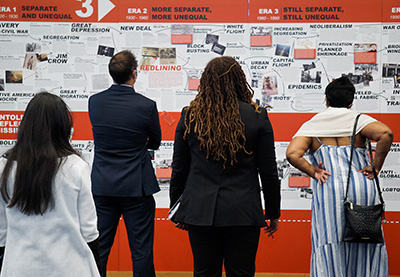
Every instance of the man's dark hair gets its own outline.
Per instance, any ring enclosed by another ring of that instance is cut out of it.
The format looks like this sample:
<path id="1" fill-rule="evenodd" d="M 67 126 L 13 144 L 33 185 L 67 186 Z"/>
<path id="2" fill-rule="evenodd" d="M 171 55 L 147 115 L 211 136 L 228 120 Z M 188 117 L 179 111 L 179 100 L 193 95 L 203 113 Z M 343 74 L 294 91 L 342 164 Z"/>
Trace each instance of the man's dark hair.
<path id="1" fill-rule="evenodd" d="M 325 90 L 325 94 L 328 102 L 331 107 L 345 107 L 345 108 L 349 107 L 352 103 L 354 99 L 355 89 L 354 85 L 351 82 L 347 77 L 341 77 L 334 80 L 328 84 Z"/>
<path id="2" fill-rule="evenodd" d="M 111 58 L 108 66 L 109 72 L 115 83 L 119 84 L 123 84 L 127 82 L 131 78 L 134 71 L 137 67 L 137 61 L 134 55 L 129 50 L 125 50 L 116 54 Z"/>

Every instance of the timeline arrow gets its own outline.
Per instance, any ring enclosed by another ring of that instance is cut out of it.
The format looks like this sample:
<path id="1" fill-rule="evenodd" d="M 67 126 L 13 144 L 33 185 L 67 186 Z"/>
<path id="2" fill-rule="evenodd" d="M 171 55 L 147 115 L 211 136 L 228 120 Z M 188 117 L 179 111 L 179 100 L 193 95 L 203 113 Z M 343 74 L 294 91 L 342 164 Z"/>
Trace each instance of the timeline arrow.
<path id="1" fill-rule="evenodd" d="M 102 21 L 100 20 L 105 17 L 109 12 L 115 8 L 115 5 L 109 0 L 98 0 L 98 21 Z"/>

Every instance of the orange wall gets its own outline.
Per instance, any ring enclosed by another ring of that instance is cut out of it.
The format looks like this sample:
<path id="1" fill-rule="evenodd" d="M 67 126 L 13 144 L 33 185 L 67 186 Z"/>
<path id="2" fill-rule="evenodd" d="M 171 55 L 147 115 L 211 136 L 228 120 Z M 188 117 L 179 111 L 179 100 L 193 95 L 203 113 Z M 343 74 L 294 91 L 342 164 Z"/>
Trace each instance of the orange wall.
<path id="1" fill-rule="evenodd" d="M 262 272 L 291 273 L 309 273 L 309 263 L 311 252 L 311 240 L 310 236 L 311 224 L 311 211 L 283 210 L 279 225 L 279 230 L 274 235 L 276 240 L 273 240 L 262 233 L 259 246 L 256 263 L 256 272 Z M 155 262 L 156 271 L 192 271 L 192 257 L 187 232 L 174 228 L 171 222 L 166 220 L 167 214 L 167 209 L 157 209 L 155 221 L 155 242 L 154 246 Z M 400 212 L 387 212 L 386 217 L 389 223 L 384 225 L 384 230 L 389 259 L 389 271 L 390 275 L 400 275 L 400 241 L 398 238 L 398 233 L 400 229 Z M 125 228 L 121 219 L 116 240 L 111 253 L 108 268 L 111 271 L 132 271 L 130 253 Z"/>
<path id="2" fill-rule="evenodd" d="M 297 129 L 306 121 L 316 114 L 314 113 L 271 113 L 269 115 L 274 131 L 275 141 L 290 141 Z M 93 140 L 89 117 L 87 112 L 73 112 L 74 122 L 74 133 L 73 140 Z M 174 135 L 175 129 L 180 117 L 180 112 L 167 112 L 170 121 L 163 120 L 163 112 L 160 111 L 160 122 L 162 130 L 162 140 L 174 140 Z M 399 142 L 400 126 L 400 114 L 391 114 L 369 113 L 367 114 L 386 124 L 392 129 L 395 135 L 394 141 Z M 15 134 L 8 136 L 3 134 L 2 139 L 16 138 Z M 12 114 L 23 114 L 23 112 L 13 111 Z M 175 120 L 171 126 L 170 123 L 171 117 Z M 11 112 L 0 112 L 0 114 L 7 113 Z"/>
<path id="3" fill-rule="evenodd" d="M 275 241 L 262 234 L 259 247 L 256 264 L 257 272 L 300 273 L 309 273 L 309 263 L 311 252 L 311 239 L 310 235 L 311 227 L 311 210 L 283 210 L 279 225 L 279 231 L 275 234 Z M 155 221 L 155 241 L 154 250 L 156 271 L 192 271 L 192 256 L 187 233 L 173 227 L 172 223 L 167 220 L 167 209 L 157 209 Z M 400 241 L 397 236 L 400 229 L 400 212 L 387 212 L 386 217 L 389 223 L 384 225 L 384 229 L 389 259 L 389 269 L 390 275 L 400 275 Z M 273 126 L 276 141 L 290 141 L 292 136 L 302 123 L 311 118 L 315 114 L 307 113 L 270 113 L 269 116 Z M 108 271 L 132 271 L 128 241 L 122 219 L 109 261 Z M 395 134 L 395 141 L 399 141 L 398 136 L 400 132 L 400 114 L 368 114 L 388 125 Z M 163 140 L 173 140 L 175 128 L 180 116 L 180 112 L 170 112 L 167 114 L 175 119 L 174 124 L 170 125 L 166 122 L 160 112 L 160 118 L 163 134 Z M 87 120 L 87 113 L 74 113 L 79 122 L 80 127 L 90 123 L 83 124 L 82 120 Z M 87 126 L 85 130 L 91 130 Z M 80 130 L 77 134 L 84 130 Z"/>
<path id="4" fill-rule="evenodd" d="M 256 266 L 258 272 L 303 273 L 309 273 L 309 259 L 311 251 L 310 230 L 311 211 L 283 210 L 279 230 L 274 240 L 263 235 L 261 237 Z M 192 271 L 192 256 L 186 232 L 174 228 L 171 222 L 167 221 L 167 209 L 156 209 L 155 243 L 154 247 L 155 255 L 155 265 L 157 271 Z M 397 237 L 400 230 L 400 212 L 387 212 L 386 216 L 389 222 L 384 228 L 389 258 L 389 270 L 391 275 L 400 275 L 400 241 Z M 310 113 L 270 113 L 269 116 L 273 126 L 276 141 L 290 141 L 293 134 L 303 123 L 314 115 Z M 109 261 L 109 271 L 131 271 L 130 253 L 125 229 L 122 221 L 118 232 Z M 74 133 L 73 140 L 92 140 L 91 126 L 87 112 L 73 112 L 74 120 Z M 175 128 L 180 116 L 180 112 L 168 112 L 168 121 L 163 119 L 167 114 L 160 111 L 160 119 L 163 135 L 163 140 L 173 140 Z M 398 134 L 400 134 L 400 114 L 379 114 L 375 113 L 370 115 L 388 125 L 393 131 L 395 135 L 395 142 L 399 141 Z M 10 114 L 21 115 L 23 111 L 0 111 L 0 114 Z M 11 139 L 16 138 L 16 134 L 3 134 L 1 139 Z M 174 123 L 170 124 L 172 116 Z"/>

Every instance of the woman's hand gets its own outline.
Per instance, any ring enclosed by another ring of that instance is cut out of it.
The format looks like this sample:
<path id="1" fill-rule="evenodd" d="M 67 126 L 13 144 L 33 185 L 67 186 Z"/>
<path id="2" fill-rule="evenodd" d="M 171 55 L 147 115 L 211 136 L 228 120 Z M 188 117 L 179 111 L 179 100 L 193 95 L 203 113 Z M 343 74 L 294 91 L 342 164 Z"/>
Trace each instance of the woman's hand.
<path id="1" fill-rule="evenodd" d="M 272 237 L 274 240 L 273 233 L 275 233 L 278 229 L 278 219 L 270 219 L 270 221 L 269 226 L 267 221 L 267 225 L 265 228 L 264 226 L 264 233 L 268 233 L 268 237 Z"/>
<path id="2" fill-rule="evenodd" d="M 361 173 L 362 173 L 369 179 L 374 179 L 374 176 L 372 166 L 367 166 L 360 170 L 357 171 Z M 377 175 L 379 173 L 377 169 L 376 171 Z"/>
<path id="3" fill-rule="evenodd" d="M 322 162 L 321 162 L 317 165 L 319 166 L 315 168 L 314 178 L 317 180 L 318 180 L 319 184 L 325 183 L 328 178 L 328 176 L 331 176 L 331 173 L 322 168 Z"/>
<path id="4" fill-rule="evenodd" d="M 179 229 L 183 230 L 187 230 L 188 228 L 189 227 L 185 224 L 184 224 L 177 222 L 173 222 L 174 226 Z"/>

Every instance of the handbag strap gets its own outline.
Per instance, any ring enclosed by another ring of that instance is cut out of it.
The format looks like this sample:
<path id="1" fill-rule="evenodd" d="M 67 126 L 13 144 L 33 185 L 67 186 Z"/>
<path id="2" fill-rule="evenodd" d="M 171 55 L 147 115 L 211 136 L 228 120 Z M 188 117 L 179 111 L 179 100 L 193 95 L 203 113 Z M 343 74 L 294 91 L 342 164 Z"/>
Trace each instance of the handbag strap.
<path id="1" fill-rule="evenodd" d="M 349 164 L 349 170 L 348 174 L 346 190 L 345 201 L 346 202 L 348 198 L 348 193 L 351 174 L 351 166 L 353 158 L 354 146 L 356 128 L 357 126 L 358 120 L 361 114 L 358 114 L 356 118 L 355 119 L 352 136 L 351 139 L 351 150 Z M 369 139 L 367 138 L 369 154 L 370 154 L 371 164 L 376 186 L 378 191 L 381 204 L 384 204 L 384 202 L 377 174 L 373 163 L 373 159 L 371 143 Z M 383 212 L 384 214 L 384 209 Z"/>
<path id="2" fill-rule="evenodd" d="M 374 177 L 378 191 L 380 200 L 383 205 L 384 203 L 384 202 L 382 194 L 380 187 L 379 179 L 378 178 L 375 167 L 373 162 L 373 158 L 372 149 L 371 143 L 369 139 L 367 139 L 368 147 L 370 156 L 371 164 L 372 169 Z"/>
<path id="3" fill-rule="evenodd" d="M 348 197 L 348 193 L 350 180 L 351 174 L 351 166 L 353 158 L 354 143 L 355 139 L 355 134 L 358 121 L 359 118 L 361 114 L 358 114 L 356 118 L 354 123 L 353 130 L 351 138 L 351 148 L 349 164 L 349 169 L 347 181 L 346 191 L 345 198 L 345 202 L 347 201 Z"/>

